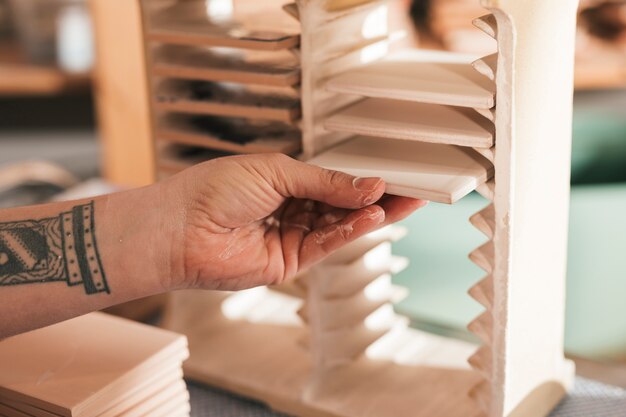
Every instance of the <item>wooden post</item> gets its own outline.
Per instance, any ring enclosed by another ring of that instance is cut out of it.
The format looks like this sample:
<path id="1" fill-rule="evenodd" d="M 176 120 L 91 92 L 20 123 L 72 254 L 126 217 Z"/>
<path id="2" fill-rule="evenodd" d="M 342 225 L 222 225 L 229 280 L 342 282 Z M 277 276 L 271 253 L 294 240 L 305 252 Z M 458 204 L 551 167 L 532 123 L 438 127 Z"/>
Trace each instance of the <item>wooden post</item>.
<path id="1" fill-rule="evenodd" d="M 96 102 L 100 134 L 103 151 L 103 165 L 104 177 L 113 183 L 130 186 L 142 186 L 152 183 L 155 179 L 155 160 L 148 92 L 148 84 L 145 55 L 143 46 L 142 17 L 139 0 L 90 0 L 95 32 L 96 52 L 95 85 Z"/>

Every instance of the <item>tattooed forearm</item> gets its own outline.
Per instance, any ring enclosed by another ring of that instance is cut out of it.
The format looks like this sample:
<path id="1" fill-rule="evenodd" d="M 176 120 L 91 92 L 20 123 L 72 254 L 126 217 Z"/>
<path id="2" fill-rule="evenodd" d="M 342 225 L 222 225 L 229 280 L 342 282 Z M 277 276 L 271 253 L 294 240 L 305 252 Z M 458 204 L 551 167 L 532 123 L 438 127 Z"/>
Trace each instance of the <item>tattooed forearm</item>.
<path id="1" fill-rule="evenodd" d="M 0 286 L 10 286 L 36 283 L 65 282 L 70 286 L 82 285 L 87 294 L 94 294 L 102 292 L 110 293 L 97 249 L 94 225 L 94 206 L 93 201 L 88 204 L 73 207 L 71 211 L 65 212 L 56 217 L 42 219 L 0 223 Z"/>

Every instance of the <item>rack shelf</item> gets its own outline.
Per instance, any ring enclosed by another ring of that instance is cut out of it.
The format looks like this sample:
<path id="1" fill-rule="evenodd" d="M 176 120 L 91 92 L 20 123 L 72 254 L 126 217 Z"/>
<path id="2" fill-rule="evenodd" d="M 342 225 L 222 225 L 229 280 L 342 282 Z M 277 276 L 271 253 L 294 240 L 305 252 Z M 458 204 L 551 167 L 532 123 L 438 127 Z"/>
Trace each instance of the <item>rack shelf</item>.
<path id="1" fill-rule="evenodd" d="M 471 109 L 386 99 L 369 98 L 350 106 L 328 118 L 324 125 L 328 130 L 380 137 L 484 148 L 491 148 L 494 143 L 494 127 L 492 123 Z"/>
<path id="2" fill-rule="evenodd" d="M 493 83 L 474 69 L 471 64 L 477 58 L 465 55 L 433 51 L 410 50 L 397 53 L 377 62 L 350 70 L 330 79 L 325 86 L 329 91 L 375 98 L 384 98 L 454 106 L 489 109 L 495 106 L 495 87 Z"/>
<path id="3" fill-rule="evenodd" d="M 239 86 L 226 86 L 222 84 L 207 82 L 192 82 L 176 80 L 165 80 L 156 89 L 156 96 L 154 105 L 156 110 L 192 114 L 237 117 L 262 120 L 278 121 L 291 124 L 300 116 L 299 99 L 293 96 L 274 94 L 263 94 L 248 90 Z"/>
<path id="4" fill-rule="evenodd" d="M 296 130 L 287 130 L 281 135 L 264 134 L 262 126 L 255 127 L 251 125 L 242 128 L 247 131 L 239 134 L 237 124 L 229 126 L 230 134 L 236 138 L 240 138 L 243 134 L 249 135 L 251 130 L 258 131 L 258 137 L 245 143 L 239 143 L 222 139 L 223 132 L 204 131 L 198 124 L 194 124 L 193 119 L 179 115 L 170 115 L 159 122 L 155 136 L 162 141 L 205 148 L 217 151 L 239 154 L 262 153 L 271 153 L 278 152 L 293 155 L 300 151 L 300 132 Z M 219 125 L 214 127 L 218 129 Z"/>
<path id="5" fill-rule="evenodd" d="M 209 18 L 205 2 L 188 1 L 148 13 L 149 26 L 146 37 L 150 41 L 173 45 L 191 45 L 211 47 L 224 47 L 271 51 L 294 48 L 299 45 L 299 37 L 295 23 L 285 13 L 277 13 L 271 9 L 258 10 L 252 7 L 228 19 Z M 282 29 L 277 32 L 277 27 Z"/>
<path id="6" fill-rule="evenodd" d="M 220 53 L 201 48 L 180 46 L 172 47 L 168 45 L 160 47 L 153 52 L 153 64 L 152 71 L 154 75 L 162 77 L 170 77 L 182 79 L 229 82 L 245 84 L 255 84 L 284 87 L 292 87 L 300 82 L 300 72 L 294 56 L 286 52 L 282 55 L 276 56 L 265 53 L 256 55 L 250 54 Z"/>

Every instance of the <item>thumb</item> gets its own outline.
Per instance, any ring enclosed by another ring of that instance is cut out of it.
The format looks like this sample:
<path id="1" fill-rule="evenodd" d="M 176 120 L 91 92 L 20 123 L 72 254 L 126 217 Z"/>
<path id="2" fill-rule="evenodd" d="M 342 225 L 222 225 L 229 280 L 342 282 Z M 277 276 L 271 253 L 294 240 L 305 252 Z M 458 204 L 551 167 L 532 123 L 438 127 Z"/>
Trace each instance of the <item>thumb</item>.
<path id="1" fill-rule="evenodd" d="M 360 178 L 341 172 L 324 169 L 289 158 L 289 160 L 284 160 L 275 166 L 275 171 L 277 175 L 274 185 L 277 191 L 287 197 L 293 197 L 303 199 L 309 199 L 325 203 L 336 207 L 350 209 L 358 209 L 373 204 L 381 198 L 385 191 L 385 182 L 380 178 Z"/>

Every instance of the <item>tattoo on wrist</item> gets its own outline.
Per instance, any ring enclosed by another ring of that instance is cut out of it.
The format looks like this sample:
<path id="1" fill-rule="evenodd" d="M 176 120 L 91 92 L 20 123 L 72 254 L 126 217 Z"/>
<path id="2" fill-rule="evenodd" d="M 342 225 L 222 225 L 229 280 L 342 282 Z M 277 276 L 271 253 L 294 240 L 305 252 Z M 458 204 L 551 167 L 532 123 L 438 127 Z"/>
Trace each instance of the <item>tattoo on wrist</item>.
<path id="1" fill-rule="evenodd" d="M 86 294 L 110 293 L 96 244 L 94 212 L 94 201 L 90 203 L 73 207 L 71 211 L 61 213 L 59 216 L 50 218 L 0 223 L 0 286 L 10 286 L 39 283 L 64 282 L 69 286 L 83 285 Z"/>

